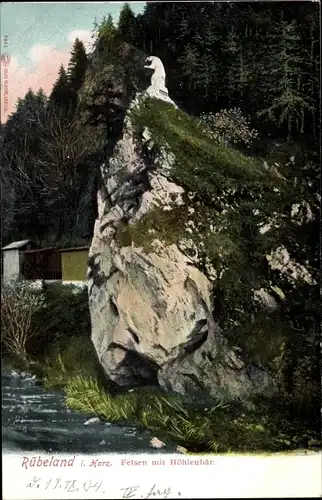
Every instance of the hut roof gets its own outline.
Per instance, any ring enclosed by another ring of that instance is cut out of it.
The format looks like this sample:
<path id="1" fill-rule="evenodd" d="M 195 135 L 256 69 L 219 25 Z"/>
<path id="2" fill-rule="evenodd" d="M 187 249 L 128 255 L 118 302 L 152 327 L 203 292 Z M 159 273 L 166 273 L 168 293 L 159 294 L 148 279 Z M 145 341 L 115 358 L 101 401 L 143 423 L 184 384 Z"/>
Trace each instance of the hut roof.
<path id="1" fill-rule="evenodd" d="M 25 240 L 15 241 L 9 244 L 4 247 L 2 247 L 2 250 L 4 250 L 19 249 L 33 242 L 29 239 Z"/>

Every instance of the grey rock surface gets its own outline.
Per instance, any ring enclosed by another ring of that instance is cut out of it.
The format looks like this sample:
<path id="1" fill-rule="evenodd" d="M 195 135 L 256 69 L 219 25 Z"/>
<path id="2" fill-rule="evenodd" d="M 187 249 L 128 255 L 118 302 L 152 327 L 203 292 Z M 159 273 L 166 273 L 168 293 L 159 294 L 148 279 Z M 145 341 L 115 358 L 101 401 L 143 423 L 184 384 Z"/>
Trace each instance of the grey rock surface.
<path id="1" fill-rule="evenodd" d="M 249 366 L 236 349 L 231 349 L 213 318 L 211 287 L 211 280 L 198 269 L 194 260 L 175 244 L 168 245 L 156 239 L 148 253 L 141 244 L 131 242 L 126 246 L 120 246 L 117 237 L 117 231 L 121 224 L 134 224 L 155 207 L 171 210 L 171 203 L 181 205 L 184 190 L 168 178 L 174 158 L 170 153 L 154 151 L 152 138 L 147 126 L 139 140 L 135 135 L 131 123 L 131 110 L 140 105 L 147 93 L 137 95 L 125 117 L 123 131 L 108 162 L 101 167 L 105 193 L 98 192 L 99 208 L 89 257 L 88 284 L 93 342 L 101 364 L 108 378 L 123 387 L 131 387 L 142 384 L 158 384 L 162 387 L 183 394 L 190 393 L 217 395 L 222 392 L 238 398 L 247 398 L 259 393 L 270 394 L 273 389 L 271 378 L 265 370 Z"/>

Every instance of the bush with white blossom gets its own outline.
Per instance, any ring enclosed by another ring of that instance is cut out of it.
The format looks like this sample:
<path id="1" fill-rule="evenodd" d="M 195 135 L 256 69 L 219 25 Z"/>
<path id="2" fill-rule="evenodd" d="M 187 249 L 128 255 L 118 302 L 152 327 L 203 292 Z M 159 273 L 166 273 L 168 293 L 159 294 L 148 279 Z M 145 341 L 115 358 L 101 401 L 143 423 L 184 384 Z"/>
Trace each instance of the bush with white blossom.
<path id="1" fill-rule="evenodd" d="M 215 114 L 213 113 L 201 114 L 199 121 L 200 126 L 204 129 L 208 136 L 226 146 L 231 145 L 245 145 L 246 147 L 250 147 L 254 139 L 258 138 L 258 132 L 254 129 L 250 129 L 250 119 L 244 116 L 239 108 L 223 109 Z"/>

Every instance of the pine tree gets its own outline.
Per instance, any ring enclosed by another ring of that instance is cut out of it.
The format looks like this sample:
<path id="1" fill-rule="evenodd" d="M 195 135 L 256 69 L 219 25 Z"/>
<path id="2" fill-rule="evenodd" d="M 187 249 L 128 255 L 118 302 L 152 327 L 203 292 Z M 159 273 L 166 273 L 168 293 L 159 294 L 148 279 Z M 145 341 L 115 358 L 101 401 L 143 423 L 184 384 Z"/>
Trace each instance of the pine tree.
<path id="1" fill-rule="evenodd" d="M 69 82 L 67 74 L 65 69 L 63 65 L 60 66 L 58 78 L 54 85 L 51 93 L 49 99 L 49 108 L 53 107 L 58 110 L 64 114 L 68 114 L 73 106 L 74 104 L 74 94 Z"/>
<path id="2" fill-rule="evenodd" d="M 25 96 L 18 100 L 16 112 L 12 114 L 6 124 L 4 132 L 4 141 L 2 153 L 4 160 L 4 164 L 5 170 L 14 188 L 15 197 L 14 216 L 13 225 L 17 230 L 20 235 L 31 233 L 38 230 L 36 220 L 41 211 L 40 200 L 40 194 L 38 188 L 39 175 L 41 175 L 41 169 L 38 162 L 38 157 L 40 145 L 40 138 L 44 121 L 45 120 L 47 99 L 44 93 L 41 89 L 35 94 L 30 88 Z"/>
<path id="3" fill-rule="evenodd" d="M 120 13 L 118 25 L 118 32 L 121 37 L 126 41 L 132 44 L 135 40 L 137 31 L 136 18 L 134 14 L 131 9 L 130 5 L 127 3 L 125 3 Z"/>
<path id="4" fill-rule="evenodd" d="M 201 58 L 200 56 L 198 85 L 201 99 L 206 106 L 215 101 L 217 97 L 218 79 L 220 68 L 220 64 L 218 54 L 218 38 L 212 17 L 207 15 L 203 24 L 203 38 L 200 46 Z"/>
<path id="5" fill-rule="evenodd" d="M 312 126 L 310 132 L 315 139 L 317 136 L 320 118 L 319 114 L 320 104 L 319 98 L 320 78 L 320 71 L 319 50 L 320 46 L 319 35 L 318 17 L 311 13 L 307 14 L 307 26 L 309 27 L 306 34 L 307 39 L 307 43 L 303 45 L 302 52 L 302 56 L 305 64 L 303 74 L 303 89 L 311 98 L 314 103 L 309 117 L 307 117 L 312 119 L 306 121 L 311 122 Z"/>
<path id="6" fill-rule="evenodd" d="M 96 49 L 100 52 L 107 50 L 108 51 L 113 49 L 116 33 L 117 35 L 117 30 L 114 25 L 113 18 L 111 14 L 106 17 L 104 16 L 101 22 L 97 27 L 96 38 L 94 45 L 95 49 Z"/>
<path id="7" fill-rule="evenodd" d="M 192 45 L 187 45 L 182 55 L 179 59 L 178 62 L 180 66 L 180 71 L 182 76 L 181 83 L 182 87 L 181 88 L 182 93 L 194 94 L 198 86 L 198 78 L 200 59 L 200 55 L 196 47 Z"/>
<path id="8" fill-rule="evenodd" d="M 41 87 L 35 96 L 35 107 L 38 118 L 41 123 L 45 119 L 46 113 L 46 108 L 48 100 L 48 99 L 42 88 Z"/>
<path id="9" fill-rule="evenodd" d="M 6 144 L 12 143 L 14 149 L 18 153 L 27 146 L 29 150 L 37 151 L 39 139 L 39 129 L 45 116 L 47 99 L 42 90 L 41 90 L 36 94 L 30 88 L 23 98 L 18 99 L 15 111 L 9 118 L 4 129 Z"/>
<path id="10" fill-rule="evenodd" d="M 87 67 L 88 61 L 87 55 L 84 46 L 83 42 L 76 38 L 71 52 L 71 56 L 70 60 L 68 64 L 67 75 L 70 86 L 73 91 L 77 93 L 83 84 Z"/>
<path id="11" fill-rule="evenodd" d="M 36 95 L 39 103 L 41 103 L 45 105 L 47 101 L 47 97 L 43 89 L 41 88 L 40 88 Z"/>
<path id="12" fill-rule="evenodd" d="M 266 91 L 270 97 L 270 103 L 268 107 L 258 112 L 258 116 L 265 116 L 280 126 L 285 125 L 287 128 L 289 138 L 293 133 L 303 133 L 305 124 L 305 116 L 307 112 L 311 112 L 314 106 L 311 97 L 304 92 L 303 83 L 303 68 L 304 62 L 302 57 L 301 40 L 299 32 L 294 21 L 290 23 L 282 21 L 275 27 L 275 39 L 270 48 L 270 59 L 268 62 L 268 72 L 271 76 L 266 82 Z"/>

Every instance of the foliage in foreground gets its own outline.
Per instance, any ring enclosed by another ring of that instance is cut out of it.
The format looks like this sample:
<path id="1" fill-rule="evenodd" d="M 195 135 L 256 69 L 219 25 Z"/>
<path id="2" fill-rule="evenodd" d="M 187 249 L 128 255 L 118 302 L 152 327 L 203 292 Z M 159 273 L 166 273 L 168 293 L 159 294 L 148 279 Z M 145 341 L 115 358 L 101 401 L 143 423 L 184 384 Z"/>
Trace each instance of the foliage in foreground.
<path id="1" fill-rule="evenodd" d="M 204 408 L 173 394 L 164 393 L 160 390 L 149 388 L 142 388 L 118 395 L 114 397 L 105 392 L 95 379 L 78 376 L 70 379 L 65 387 L 66 395 L 65 403 L 70 408 L 83 413 L 95 415 L 104 420 L 116 423 L 129 423 L 143 427 L 154 432 L 162 438 L 167 437 L 191 451 L 206 451 L 219 453 L 231 451 L 280 451 L 292 449 L 293 443 L 296 431 L 282 427 L 278 427 L 278 423 L 267 417 L 264 412 L 254 411 L 248 411 L 244 413 L 241 404 L 236 402 L 212 401 Z"/>
<path id="2" fill-rule="evenodd" d="M 43 307 L 44 301 L 44 295 L 36 291 L 26 282 L 15 282 L 4 284 L 1 289 L 1 343 L 10 355 L 26 362 L 27 356 L 27 342 L 38 334 L 38 330 L 32 323 L 33 317 L 37 311 Z"/>
<path id="3" fill-rule="evenodd" d="M 90 321 L 87 289 L 80 290 L 71 285 L 63 285 L 59 283 L 47 284 L 40 289 L 31 282 L 19 282 L 14 284 L 4 286 L 1 291 L 2 305 L 1 330 L 1 341 L 3 352 L 18 368 L 31 363 L 33 369 L 42 379 L 46 387 L 64 387 L 69 377 L 81 374 L 88 376 L 97 376 L 97 357 L 92 343 L 90 339 Z"/>
<path id="4" fill-rule="evenodd" d="M 64 388 L 68 383 L 71 377 L 81 376 L 90 377 L 98 377 L 98 363 L 92 342 L 89 337 L 79 336 L 74 336 L 57 343 L 48 354 L 44 360 L 38 361 L 37 370 L 46 389 L 53 388 Z"/>
<path id="5" fill-rule="evenodd" d="M 44 307 L 37 312 L 33 318 L 34 323 L 41 332 L 41 338 L 46 340 L 46 344 L 59 341 L 72 336 L 90 336 L 90 320 L 87 289 L 79 289 L 72 285 L 67 285 L 60 283 L 45 284 L 44 294 L 45 300 Z"/>

